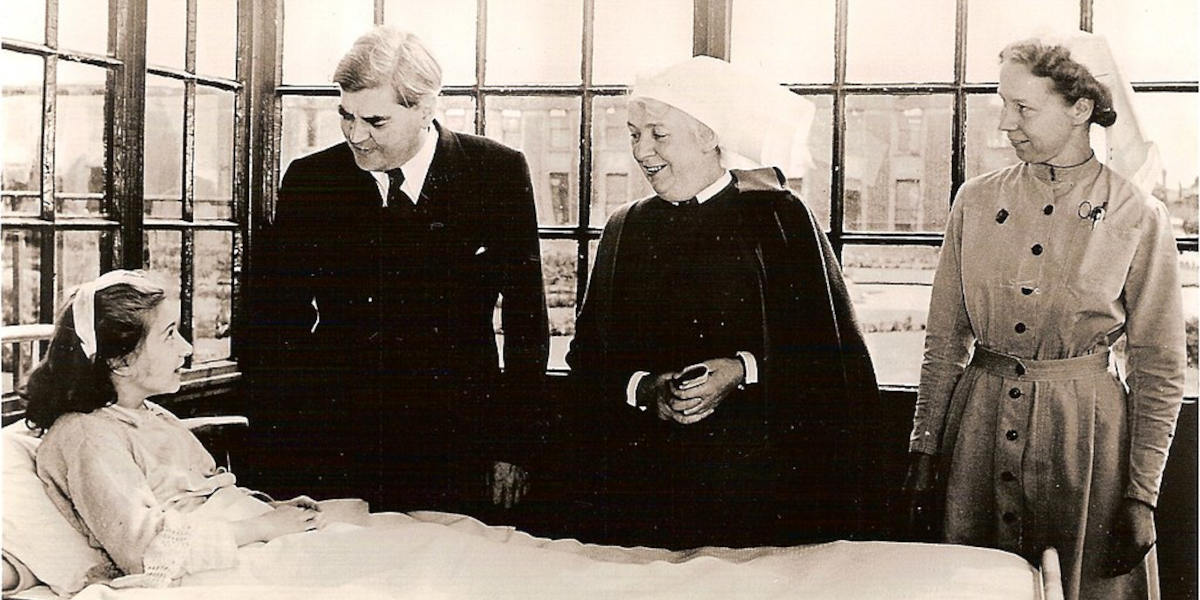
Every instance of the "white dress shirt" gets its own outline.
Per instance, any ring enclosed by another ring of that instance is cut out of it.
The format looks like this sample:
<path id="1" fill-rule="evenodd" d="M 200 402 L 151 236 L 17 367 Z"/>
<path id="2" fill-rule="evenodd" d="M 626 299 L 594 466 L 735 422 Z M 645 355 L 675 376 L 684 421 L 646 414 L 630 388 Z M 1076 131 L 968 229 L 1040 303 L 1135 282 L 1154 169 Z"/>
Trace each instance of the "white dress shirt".
<path id="1" fill-rule="evenodd" d="M 405 192 L 411 201 L 417 204 L 436 150 L 438 135 L 437 129 L 431 123 L 422 134 L 423 138 L 422 145 L 415 155 L 400 167 L 405 177 L 400 189 Z M 386 207 L 389 187 L 389 177 L 386 171 L 368 171 L 376 181 L 382 200 L 382 206 Z"/>

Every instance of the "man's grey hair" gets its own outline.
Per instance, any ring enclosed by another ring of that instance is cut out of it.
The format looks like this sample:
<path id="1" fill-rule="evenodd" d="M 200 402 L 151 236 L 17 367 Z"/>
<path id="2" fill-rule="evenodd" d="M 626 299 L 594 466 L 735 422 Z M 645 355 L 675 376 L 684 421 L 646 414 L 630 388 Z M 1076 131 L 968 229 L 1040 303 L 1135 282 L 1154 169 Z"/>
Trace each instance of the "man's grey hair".
<path id="1" fill-rule="evenodd" d="M 378 26 L 357 39 L 351 48 L 338 63 L 332 79 L 343 91 L 354 92 L 386 85 L 393 89 L 397 103 L 407 107 L 413 107 L 427 97 L 435 96 L 440 92 L 442 77 L 441 67 L 420 39 L 412 33 L 387 26 Z"/>

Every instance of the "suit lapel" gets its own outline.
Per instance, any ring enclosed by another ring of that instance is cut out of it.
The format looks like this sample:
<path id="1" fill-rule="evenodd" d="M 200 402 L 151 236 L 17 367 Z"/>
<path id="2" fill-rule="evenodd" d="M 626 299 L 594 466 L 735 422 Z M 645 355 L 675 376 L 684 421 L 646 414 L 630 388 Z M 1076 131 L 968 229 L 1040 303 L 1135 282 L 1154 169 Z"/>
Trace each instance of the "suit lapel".
<path id="1" fill-rule="evenodd" d="M 464 170 L 463 166 L 465 159 L 457 134 L 444 128 L 434 120 L 434 125 L 438 132 L 437 146 L 421 192 L 422 200 L 429 199 L 439 202 L 449 202 L 460 199 L 460 194 L 455 193 L 454 188 L 460 185 Z"/>

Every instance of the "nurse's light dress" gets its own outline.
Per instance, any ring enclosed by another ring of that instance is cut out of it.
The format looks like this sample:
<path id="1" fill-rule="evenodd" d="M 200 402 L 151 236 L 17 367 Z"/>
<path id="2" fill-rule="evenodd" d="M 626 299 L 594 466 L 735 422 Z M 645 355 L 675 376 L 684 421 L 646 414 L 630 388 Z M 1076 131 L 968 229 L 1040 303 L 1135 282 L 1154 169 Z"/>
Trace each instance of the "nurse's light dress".
<path id="1" fill-rule="evenodd" d="M 1130 575 L 1111 579 L 1101 576 L 1115 515 L 1124 497 L 1155 504 L 1182 397 L 1185 360 L 1185 340 L 1175 242 L 1165 207 L 1093 158 L 1081 166 L 1066 169 L 1023 163 L 972 179 L 963 185 L 952 209 L 931 298 L 924 359 L 910 451 L 939 455 L 947 485 L 945 533 L 948 542 L 995 547 L 1035 558 L 1046 545 L 1059 549 L 1067 598 L 1157 598 L 1156 558 L 1153 552 Z M 1108 350 L 1122 335 L 1126 338 L 1127 370 L 1123 384 Z"/>

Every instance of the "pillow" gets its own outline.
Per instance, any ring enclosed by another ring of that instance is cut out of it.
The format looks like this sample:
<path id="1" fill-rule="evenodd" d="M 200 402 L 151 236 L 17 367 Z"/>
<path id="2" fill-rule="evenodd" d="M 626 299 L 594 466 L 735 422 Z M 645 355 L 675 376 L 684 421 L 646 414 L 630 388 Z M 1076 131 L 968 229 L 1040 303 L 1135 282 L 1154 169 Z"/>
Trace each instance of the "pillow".
<path id="1" fill-rule="evenodd" d="M 36 450 L 42 440 L 28 430 L 23 420 L 2 428 L 3 447 L 3 549 L 25 564 L 40 581 L 50 586 L 55 593 L 61 595 L 73 594 L 85 586 L 87 572 L 96 565 L 105 562 L 100 551 L 90 546 L 86 538 L 65 519 L 46 494 L 42 483 L 36 474 L 35 461 Z"/>

